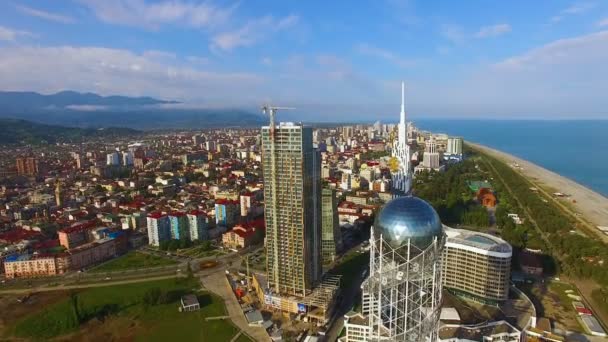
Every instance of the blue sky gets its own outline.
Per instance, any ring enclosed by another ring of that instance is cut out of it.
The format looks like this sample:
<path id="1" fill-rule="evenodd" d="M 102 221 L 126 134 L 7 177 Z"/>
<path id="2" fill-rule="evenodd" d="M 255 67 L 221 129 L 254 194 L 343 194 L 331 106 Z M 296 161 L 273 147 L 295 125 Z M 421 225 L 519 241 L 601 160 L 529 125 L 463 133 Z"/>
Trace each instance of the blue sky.
<path id="1" fill-rule="evenodd" d="M 264 102 L 295 106 L 311 119 L 392 119 L 399 110 L 400 80 L 407 83 L 407 109 L 413 118 L 439 117 L 552 118 L 608 118 L 608 1 L 417 1 L 395 0 L 359 1 L 265 1 L 131 0 L 17 1 L 5 0 L 0 6 L 0 90 L 31 90 L 48 93 L 66 89 L 104 94 L 146 95 L 183 101 L 183 107 L 226 107 L 253 108 Z"/>

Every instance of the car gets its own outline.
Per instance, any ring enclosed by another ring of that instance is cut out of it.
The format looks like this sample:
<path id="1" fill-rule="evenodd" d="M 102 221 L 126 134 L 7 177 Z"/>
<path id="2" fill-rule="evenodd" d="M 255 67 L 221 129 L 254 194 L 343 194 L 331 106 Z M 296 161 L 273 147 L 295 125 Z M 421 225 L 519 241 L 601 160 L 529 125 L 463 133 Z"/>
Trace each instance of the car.
<path id="1" fill-rule="evenodd" d="M 103 280 L 107 280 L 105 281 L 111 280 L 111 277 L 107 277 Z"/>

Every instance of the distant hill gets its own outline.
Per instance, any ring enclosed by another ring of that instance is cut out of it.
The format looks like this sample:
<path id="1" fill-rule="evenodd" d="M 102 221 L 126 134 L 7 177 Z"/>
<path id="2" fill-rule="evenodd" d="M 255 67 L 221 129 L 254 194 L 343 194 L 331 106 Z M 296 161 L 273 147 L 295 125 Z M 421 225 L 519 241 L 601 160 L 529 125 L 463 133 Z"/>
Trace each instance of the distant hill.
<path id="1" fill-rule="evenodd" d="M 137 129 L 192 129 L 216 127 L 241 126 L 257 126 L 268 121 L 262 115 L 238 109 L 195 109 L 167 108 L 167 105 L 175 104 L 179 102 L 160 100 L 149 97 L 99 96 L 91 93 L 79 93 L 71 91 L 65 91 L 51 95 L 43 95 L 32 92 L 0 92 L 0 117 L 20 119 L 53 125 L 72 126 L 87 128 L 93 128 L 113 126 L 126 127 Z"/>
<path id="2" fill-rule="evenodd" d="M 80 142 L 83 136 L 87 138 L 96 137 L 121 137 L 132 136 L 141 134 L 141 132 L 133 129 L 112 127 L 96 129 L 90 128 L 78 128 L 41 124 L 19 119 L 8 119 L 0 118 L 0 144 L 14 144 L 18 143 L 31 144 L 40 144 L 62 142 Z"/>
<path id="3" fill-rule="evenodd" d="M 72 91 L 64 91 L 49 95 L 45 95 L 34 92 L 24 92 L 0 91 L 0 109 L 10 111 L 28 109 L 53 109 L 86 108 L 86 106 L 93 107 L 119 107 L 173 104 L 179 102 L 160 100 L 149 97 L 102 96 L 92 93 L 80 93 Z"/>

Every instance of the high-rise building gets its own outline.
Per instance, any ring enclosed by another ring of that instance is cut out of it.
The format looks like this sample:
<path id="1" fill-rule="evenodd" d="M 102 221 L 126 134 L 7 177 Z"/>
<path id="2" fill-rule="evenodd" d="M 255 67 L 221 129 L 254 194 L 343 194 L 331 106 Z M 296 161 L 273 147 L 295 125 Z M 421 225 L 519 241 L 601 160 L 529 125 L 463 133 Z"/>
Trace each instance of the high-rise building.
<path id="1" fill-rule="evenodd" d="M 253 195 L 250 191 L 240 195 L 240 206 L 241 216 L 248 216 L 249 212 L 250 212 L 252 203 Z"/>
<path id="2" fill-rule="evenodd" d="M 150 245 L 159 246 L 162 241 L 171 240 L 171 228 L 168 216 L 157 213 L 150 213 L 147 218 L 147 227 L 149 243 Z"/>
<path id="3" fill-rule="evenodd" d="M 322 237 L 321 241 L 322 253 L 322 259 L 323 263 L 328 263 L 334 260 L 338 251 L 341 247 L 342 242 L 340 232 L 337 205 L 336 191 L 333 189 L 324 188 L 322 191 Z"/>
<path id="4" fill-rule="evenodd" d="M 445 228 L 447 238 L 442 258 L 442 266 L 443 286 L 456 295 L 484 303 L 493 304 L 504 301 L 508 299 L 512 249 L 508 243 L 501 239 L 492 235 L 459 229 Z"/>
<path id="5" fill-rule="evenodd" d="M 134 162 L 134 157 L 132 152 L 128 151 L 122 153 L 122 165 L 127 166 L 132 166 Z"/>
<path id="6" fill-rule="evenodd" d="M 189 232 L 191 240 L 204 240 L 208 238 L 208 220 L 207 216 L 203 211 L 193 210 L 187 213 Z"/>
<path id="7" fill-rule="evenodd" d="M 463 151 L 463 139 L 460 137 L 449 137 L 447 141 L 447 145 L 446 154 L 453 155 L 462 155 Z"/>
<path id="8" fill-rule="evenodd" d="M 222 226 L 230 228 L 234 226 L 237 222 L 240 213 L 239 206 L 239 202 L 235 200 L 217 199 L 215 205 L 216 225 Z"/>
<path id="9" fill-rule="evenodd" d="M 397 136 L 393 143 L 391 160 L 392 164 L 391 169 L 393 185 L 393 191 L 395 196 L 401 196 L 409 194 L 411 191 L 412 173 L 411 160 L 411 153 L 409 145 L 407 143 L 407 127 L 405 107 L 405 86 L 402 81 L 402 96 L 400 117 L 400 121 L 397 127 Z"/>
<path id="10" fill-rule="evenodd" d="M 189 222 L 187 217 L 185 213 L 181 212 L 171 212 L 169 216 L 171 235 L 171 239 L 184 239 L 189 240 L 190 238 Z"/>
<path id="11" fill-rule="evenodd" d="M 18 175 L 25 175 L 34 176 L 38 174 L 40 170 L 39 169 L 39 162 L 37 158 L 33 157 L 21 157 L 16 159 L 16 167 Z"/>
<path id="12" fill-rule="evenodd" d="M 306 296 L 320 280 L 322 271 L 321 264 L 320 203 L 320 156 L 313 148 L 312 139 L 312 128 L 290 123 L 282 123 L 276 126 L 266 126 L 262 128 L 262 155 L 264 178 L 265 212 L 266 225 L 267 281 L 269 290 L 281 295 Z"/>
<path id="13" fill-rule="evenodd" d="M 430 169 L 438 169 L 440 165 L 440 157 L 435 140 L 432 136 L 426 143 L 425 150 L 422 163 L 425 168 Z"/>
<path id="14" fill-rule="evenodd" d="M 112 166 L 120 165 L 120 156 L 119 152 L 115 151 L 111 153 L 108 153 L 106 156 L 106 164 Z"/>

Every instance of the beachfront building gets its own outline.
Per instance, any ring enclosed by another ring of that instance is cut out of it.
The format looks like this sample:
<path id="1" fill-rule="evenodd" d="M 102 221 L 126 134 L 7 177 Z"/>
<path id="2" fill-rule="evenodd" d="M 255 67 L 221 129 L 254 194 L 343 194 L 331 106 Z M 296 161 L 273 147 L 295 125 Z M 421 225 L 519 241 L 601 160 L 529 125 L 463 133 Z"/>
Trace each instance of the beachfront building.
<path id="1" fill-rule="evenodd" d="M 447 238 L 442 258 L 443 275 L 442 282 L 444 287 L 454 294 L 484 303 L 492 304 L 508 300 L 512 247 L 505 241 L 492 235 L 465 230 L 449 228 L 444 226 Z"/>
<path id="2" fill-rule="evenodd" d="M 446 154 L 449 155 L 454 155 L 459 156 L 463 154 L 463 139 L 460 137 L 448 137 L 447 144 Z"/>

